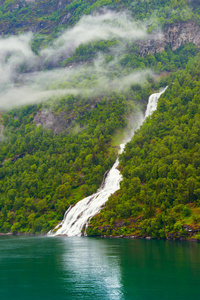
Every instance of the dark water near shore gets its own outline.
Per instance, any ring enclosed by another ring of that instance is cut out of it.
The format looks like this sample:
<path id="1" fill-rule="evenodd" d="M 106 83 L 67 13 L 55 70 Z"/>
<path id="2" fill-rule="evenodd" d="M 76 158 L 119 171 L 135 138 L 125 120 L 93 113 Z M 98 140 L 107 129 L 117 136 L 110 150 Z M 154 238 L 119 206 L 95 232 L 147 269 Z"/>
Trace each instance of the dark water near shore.
<path id="1" fill-rule="evenodd" d="M 1 236 L 0 241 L 0 299 L 3 300 L 56 299 L 132 299 L 136 300 L 175 299 L 200 299 L 200 244 L 183 242 L 175 242 L 135 240 L 78 238 L 69 238 L 59 237 L 55 238 L 39 237 L 9 237 Z"/>

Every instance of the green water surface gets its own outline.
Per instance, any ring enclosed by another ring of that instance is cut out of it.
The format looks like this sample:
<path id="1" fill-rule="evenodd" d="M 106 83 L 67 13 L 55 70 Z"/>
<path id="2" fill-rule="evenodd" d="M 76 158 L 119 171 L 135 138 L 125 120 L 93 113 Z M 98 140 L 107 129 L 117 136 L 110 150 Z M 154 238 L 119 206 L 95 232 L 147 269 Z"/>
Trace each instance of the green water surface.
<path id="1" fill-rule="evenodd" d="M 125 299 L 148 300 L 163 299 L 200 299 L 200 244 L 185 242 L 133 240 L 116 239 L 72 238 L 58 237 L 54 238 L 44 237 L 14 237 L 0 236 L 0 299 L 4 300 L 55 299 Z"/>

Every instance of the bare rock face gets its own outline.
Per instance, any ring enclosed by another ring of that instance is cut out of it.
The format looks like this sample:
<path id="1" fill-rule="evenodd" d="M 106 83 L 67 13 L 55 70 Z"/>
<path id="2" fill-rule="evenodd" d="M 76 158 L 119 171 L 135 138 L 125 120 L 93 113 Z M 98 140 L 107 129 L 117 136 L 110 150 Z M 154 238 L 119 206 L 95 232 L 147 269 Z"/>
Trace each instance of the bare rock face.
<path id="1" fill-rule="evenodd" d="M 69 131 L 72 120 L 71 118 L 67 118 L 67 117 L 64 113 L 60 113 L 57 115 L 56 116 L 53 112 L 46 110 L 41 110 L 43 111 L 38 111 L 35 117 L 34 116 L 34 121 L 37 126 L 41 125 L 42 127 L 53 130 L 54 134 L 57 134 L 65 130 L 65 131 Z"/>
<path id="2" fill-rule="evenodd" d="M 197 46 L 200 47 L 200 27 L 193 21 L 187 21 L 189 22 L 175 23 L 170 25 L 165 29 L 164 34 L 165 43 L 167 44 L 171 44 L 172 51 L 174 51 L 184 44 L 187 43 L 193 43 Z"/>
<path id="3" fill-rule="evenodd" d="M 161 33 L 154 36 L 155 35 L 149 36 L 151 37 L 146 40 L 145 40 L 138 42 L 140 56 L 144 57 L 149 54 L 154 54 L 158 52 L 162 52 L 165 48 L 166 44 L 165 45 L 164 35 Z"/>
<path id="4" fill-rule="evenodd" d="M 164 28 L 163 32 L 154 36 L 153 35 L 148 39 L 147 40 L 138 42 L 140 56 L 144 57 L 148 54 L 154 54 L 163 51 L 168 44 L 171 48 L 173 52 L 174 51 L 186 43 L 193 43 L 198 47 L 200 47 L 200 28 L 197 24 L 197 23 L 191 20 L 186 22 L 181 22 L 175 23 L 168 25 Z"/>

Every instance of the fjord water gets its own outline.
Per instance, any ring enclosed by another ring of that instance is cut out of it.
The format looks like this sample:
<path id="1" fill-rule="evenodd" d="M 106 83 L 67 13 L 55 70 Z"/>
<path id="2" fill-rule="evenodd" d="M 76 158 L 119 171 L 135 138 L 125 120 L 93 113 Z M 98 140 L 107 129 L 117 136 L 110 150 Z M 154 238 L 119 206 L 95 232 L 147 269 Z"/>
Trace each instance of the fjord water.
<path id="1" fill-rule="evenodd" d="M 117 168 L 119 163 L 118 158 L 117 158 L 116 162 L 108 173 L 107 177 L 102 182 L 101 186 L 97 192 L 85 198 L 78 202 L 74 206 L 69 208 L 65 213 L 63 221 L 59 224 L 58 224 L 54 230 L 56 232 L 52 233 L 51 231 L 47 234 L 54 235 L 81 236 L 81 232 L 84 226 L 88 224 L 91 218 L 101 211 L 101 209 L 108 199 L 110 195 L 117 191 L 120 187 L 120 181 L 122 180 L 122 176 Z M 165 91 L 167 87 L 159 93 L 155 93 L 150 96 L 148 102 L 147 108 L 144 116 L 137 119 L 137 123 L 134 124 L 135 130 L 139 128 L 142 125 L 143 121 L 155 111 L 157 107 L 158 100 Z M 120 145 L 120 154 L 124 149 L 125 143 Z M 134 135 L 134 129 L 133 132 Z"/>
<path id="2" fill-rule="evenodd" d="M 57 299 L 61 300 L 72 299 L 97 299 L 101 300 L 118 299 L 150 300 L 163 299 L 171 300 L 176 299 L 186 300 L 191 299 L 200 299 L 200 244 L 195 243 L 151 240 L 104 239 L 73 237 L 69 238 L 63 237 L 8 237 L 0 236 L 0 299 L 5 300 L 50 300 Z"/>

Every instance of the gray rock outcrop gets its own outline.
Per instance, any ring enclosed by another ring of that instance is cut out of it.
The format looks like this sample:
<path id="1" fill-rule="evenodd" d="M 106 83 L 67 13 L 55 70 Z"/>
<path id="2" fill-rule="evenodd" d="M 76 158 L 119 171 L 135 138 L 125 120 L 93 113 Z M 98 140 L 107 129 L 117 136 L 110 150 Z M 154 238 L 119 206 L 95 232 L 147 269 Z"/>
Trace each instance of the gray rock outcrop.
<path id="1" fill-rule="evenodd" d="M 41 125 L 42 127 L 53 130 L 54 134 L 57 134 L 65 130 L 67 131 L 71 128 L 71 124 L 73 120 L 73 118 L 67 118 L 67 114 L 63 113 L 58 113 L 60 114 L 56 115 L 51 111 L 45 110 L 40 110 L 42 111 L 38 111 L 34 118 L 34 121 L 37 126 Z"/>
<path id="2" fill-rule="evenodd" d="M 196 45 L 198 47 L 200 47 L 200 27 L 195 21 L 189 20 L 191 21 L 183 22 L 179 22 L 167 25 L 164 29 L 162 33 L 154 35 L 153 35 L 149 38 L 147 40 L 138 42 L 140 56 L 144 57 L 148 54 L 154 54 L 160 52 L 162 52 L 168 44 L 171 48 L 173 52 L 174 51 L 186 43 L 192 43 Z"/>

